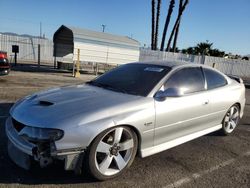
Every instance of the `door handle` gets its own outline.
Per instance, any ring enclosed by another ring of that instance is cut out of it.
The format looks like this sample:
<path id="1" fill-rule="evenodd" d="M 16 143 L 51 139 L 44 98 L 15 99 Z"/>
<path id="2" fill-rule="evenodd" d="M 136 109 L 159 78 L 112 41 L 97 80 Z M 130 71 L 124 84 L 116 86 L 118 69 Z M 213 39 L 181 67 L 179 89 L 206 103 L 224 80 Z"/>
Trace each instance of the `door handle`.
<path id="1" fill-rule="evenodd" d="M 209 104 L 209 100 L 205 100 L 207 101 L 204 101 L 203 105 L 205 105 Z"/>

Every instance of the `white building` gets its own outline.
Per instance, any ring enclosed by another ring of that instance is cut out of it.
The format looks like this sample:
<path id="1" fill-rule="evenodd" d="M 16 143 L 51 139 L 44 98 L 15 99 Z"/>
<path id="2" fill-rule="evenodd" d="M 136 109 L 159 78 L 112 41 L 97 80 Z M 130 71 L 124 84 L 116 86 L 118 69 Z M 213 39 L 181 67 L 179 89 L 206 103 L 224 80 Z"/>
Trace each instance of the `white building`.
<path id="1" fill-rule="evenodd" d="M 71 27 L 66 26 L 62 25 L 55 33 L 53 38 L 54 46 L 54 50 L 55 62 L 59 62 L 72 63 L 77 60 L 78 53 L 78 49 L 80 49 L 80 61 L 83 62 L 101 63 L 114 64 L 121 64 L 138 61 L 139 59 L 139 42 L 135 40 L 128 37 L 115 35 L 106 33 L 93 31 Z"/>

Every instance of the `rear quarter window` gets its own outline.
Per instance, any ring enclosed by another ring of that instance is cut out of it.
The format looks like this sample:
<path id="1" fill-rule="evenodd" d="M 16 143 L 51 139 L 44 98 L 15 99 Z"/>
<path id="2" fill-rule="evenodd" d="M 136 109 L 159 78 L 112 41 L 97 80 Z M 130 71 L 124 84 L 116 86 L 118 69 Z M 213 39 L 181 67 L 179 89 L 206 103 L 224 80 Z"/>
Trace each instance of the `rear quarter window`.
<path id="1" fill-rule="evenodd" d="M 203 68 L 204 73 L 206 78 L 207 84 L 207 88 L 208 90 L 220 87 L 227 85 L 227 81 L 224 76 L 220 74 L 213 70 L 207 68 Z"/>

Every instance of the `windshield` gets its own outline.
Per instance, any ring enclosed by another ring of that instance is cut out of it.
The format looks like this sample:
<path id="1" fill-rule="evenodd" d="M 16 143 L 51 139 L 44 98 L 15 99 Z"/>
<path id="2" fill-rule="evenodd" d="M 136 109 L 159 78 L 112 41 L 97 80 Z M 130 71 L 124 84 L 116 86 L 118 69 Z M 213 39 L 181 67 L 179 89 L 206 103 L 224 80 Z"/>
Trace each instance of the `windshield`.
<path id="1" fill-rule="evenodd" d="M 157 65 L 143 64 L 135 63 L 131 63 L 129 64 L 123 65 L 106 73 L 92 81 L 88 82 L 88 84 L 96 86 L 115 91 L 134 95 L 147 96 L 150 92 L 155 86 L 171 69 L 170 67 Z"/>

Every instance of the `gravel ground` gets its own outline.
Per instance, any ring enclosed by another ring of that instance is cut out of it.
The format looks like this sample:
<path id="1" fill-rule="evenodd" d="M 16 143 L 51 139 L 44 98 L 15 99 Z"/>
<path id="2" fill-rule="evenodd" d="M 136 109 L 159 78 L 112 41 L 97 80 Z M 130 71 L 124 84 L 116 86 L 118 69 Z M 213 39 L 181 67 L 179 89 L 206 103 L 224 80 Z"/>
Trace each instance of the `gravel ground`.
<path id="1" fill-rule="evenodd" d="M 46 169 L 35 168 L 31 171 L 26 171 L 18 167 L 10 161 L 6 149 L 6 137 L 4 131 L 4 123 L 7 115 L 10 108 L 17 99 L 34 92 L 48 88 L 66 85 L 82 83 L 95 77 L 90 74 L 84 74 L 79 78 L 73 78 L 69 72 L 54 71 L 45 67 L 38 69 L 35 67 L 27 66 L 15 68 L 8 76 L 0 77 L 0 187 L 73 187 L 168 187 L 221 187 L 250 187 L 250 89 L 246 89 L 247 101 L 244 117 L 235 132 L 231 136 L 223 137 L 219 136 L 215 133 L 207 135 L 195 140 L 155 155 L 142 159 L 137 157 L 131 167 L 121 176 L 115 179 L 104 182 L 98 182 L 87 175 L 77 176 L 70 172 L 65 172 L 61 164 L 54 165 Z"/>

